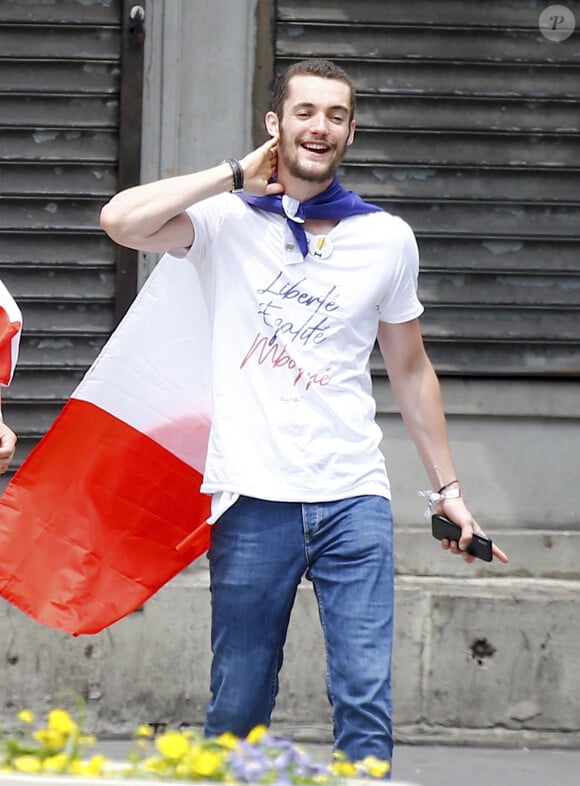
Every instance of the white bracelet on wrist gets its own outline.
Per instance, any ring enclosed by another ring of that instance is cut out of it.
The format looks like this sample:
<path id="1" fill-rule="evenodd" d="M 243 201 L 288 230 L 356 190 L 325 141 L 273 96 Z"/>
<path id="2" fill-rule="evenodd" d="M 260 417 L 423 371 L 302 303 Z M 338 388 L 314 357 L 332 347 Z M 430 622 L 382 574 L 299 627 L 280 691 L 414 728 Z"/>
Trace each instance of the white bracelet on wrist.
<path id="1" fill-rule="evenodd" d="M 424 490 L 418 492 L 419 495 L 427 498 L 427 507 L 425 511 L 425 517 L 427 518 L 432 515 L 436 507 L 439 503 L 448 499 L 456 499 L 462 497 L 461 489 L 458 485 L 456 488 L 450 489 L 443 487 L 440 491 Z"/>

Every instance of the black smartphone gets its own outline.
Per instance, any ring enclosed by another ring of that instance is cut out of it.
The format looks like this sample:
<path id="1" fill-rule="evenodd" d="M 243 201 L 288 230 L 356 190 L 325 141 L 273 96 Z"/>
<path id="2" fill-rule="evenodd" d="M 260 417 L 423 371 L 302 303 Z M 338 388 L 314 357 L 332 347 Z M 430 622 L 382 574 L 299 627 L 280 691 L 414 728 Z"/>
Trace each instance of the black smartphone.
<path id="1" fill-rule="evenodd" d="M 444 516 L 439 514 L 432 515 L 432 533 L 435 538 L 439 540 L 446 539 L 458 542 L 461 535 L 461 527 Z M 467 550 L 468 553 L 487 562 L 491 562 L 493 558 L 492 549 L 492 542 L 489 538 L 474 533 L 472 540 Z"/>

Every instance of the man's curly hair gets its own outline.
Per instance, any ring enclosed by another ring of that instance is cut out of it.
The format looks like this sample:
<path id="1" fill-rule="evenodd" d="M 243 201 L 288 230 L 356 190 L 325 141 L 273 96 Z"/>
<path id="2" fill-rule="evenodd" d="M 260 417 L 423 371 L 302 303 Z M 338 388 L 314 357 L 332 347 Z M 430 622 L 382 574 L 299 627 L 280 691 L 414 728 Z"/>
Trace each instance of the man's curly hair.
<path id="1" fill-rule="evenodd" d="M 350 109 L 349 122 L 353 119 L 356 102 L 355 88 L 351 79 L 345 71 L 334 63 L 325 59 L 311 59 L 298 62 L 290 66 L 278 76 L 275 82 L 272 94 L 271 109 L 281 120 L 283 111 L 283 105 L 288 95 L 288 86 L 290 81 L 294 76 L 303 75 L 311 75 L 329 79 L 339 80 L 347 84 L 350 90 Z"/>

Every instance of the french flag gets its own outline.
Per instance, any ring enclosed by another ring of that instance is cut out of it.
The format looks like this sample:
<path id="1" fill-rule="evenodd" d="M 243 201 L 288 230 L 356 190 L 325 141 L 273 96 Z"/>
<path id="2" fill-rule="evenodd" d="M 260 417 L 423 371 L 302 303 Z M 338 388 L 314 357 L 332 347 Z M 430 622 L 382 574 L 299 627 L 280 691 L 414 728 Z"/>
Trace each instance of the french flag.
<path id="1" fill-rule="evenodd" d="M 4 284 L 0 280 L 0 384 L 5 386 L 9 385 L 12 379 L 18 355 L 22 328 L 22 316 L 19 308 Z"/>
<path id="2" fill-rule="evenodd" d="M 96 633 L 138 608 L 170 579 L 208 549 L 210 534 L 210 497 L 200 492 L 210 426 L 209 325 L 207 310 L 194 266 L 167 253 L 158 263 L 126 315 L 60 413 L 55 422 L 15 474 L 0 499 L 0 595 L 39 622 L 75 635 Z"/>

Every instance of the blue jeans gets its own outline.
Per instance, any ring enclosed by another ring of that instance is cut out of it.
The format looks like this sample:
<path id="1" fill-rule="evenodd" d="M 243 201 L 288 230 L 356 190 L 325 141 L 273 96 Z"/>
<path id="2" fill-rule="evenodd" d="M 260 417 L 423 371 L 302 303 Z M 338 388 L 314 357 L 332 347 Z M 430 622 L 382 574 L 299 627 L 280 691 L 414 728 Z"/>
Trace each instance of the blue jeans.
<path id="1" fill-rule="evenodd" d="M 227 730 L 244 737 L 256 724 L 269 724 L 278 689 L 278 678 L 290 616 L 299 583 L 304 575 L 314 584 L 327 654 L 327 690 L 332 709 L 335 744 L 352 762 L 371 755 L 390 760 L 392 755 L 391 670 L 394 583 L 392 521 L 390 501 L 378 496 L 361 496 L 333 502 L 308 504 L 265 501 L 242 496 L 215 524 L 209 554 L 211 575 L 212 639 L 211 699 L 207 709 L 205 732 L 209 737 Z"/>

